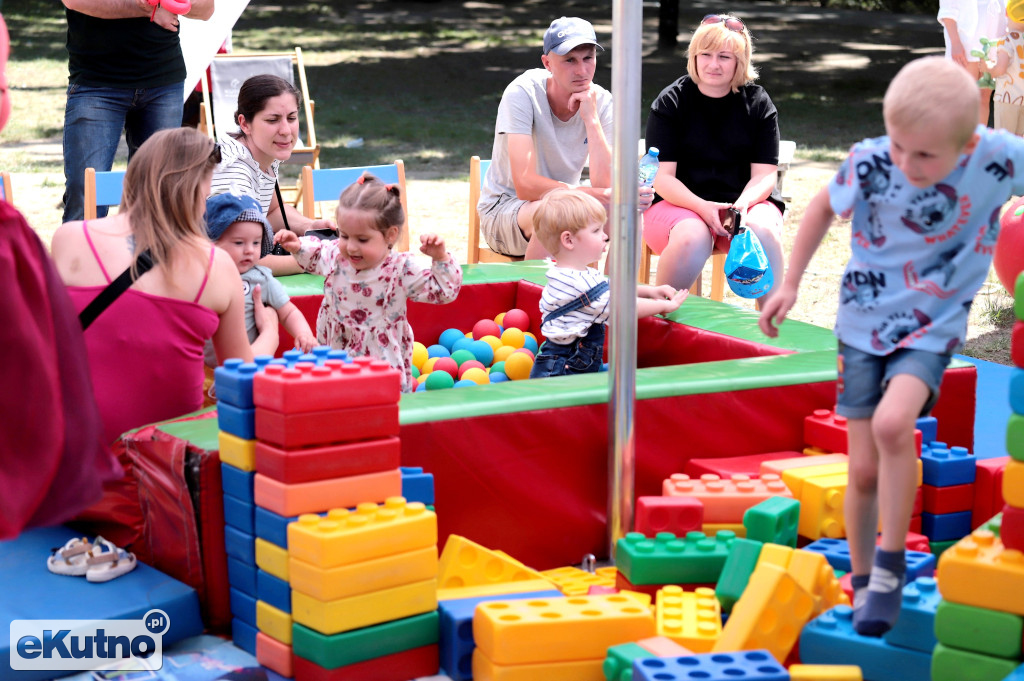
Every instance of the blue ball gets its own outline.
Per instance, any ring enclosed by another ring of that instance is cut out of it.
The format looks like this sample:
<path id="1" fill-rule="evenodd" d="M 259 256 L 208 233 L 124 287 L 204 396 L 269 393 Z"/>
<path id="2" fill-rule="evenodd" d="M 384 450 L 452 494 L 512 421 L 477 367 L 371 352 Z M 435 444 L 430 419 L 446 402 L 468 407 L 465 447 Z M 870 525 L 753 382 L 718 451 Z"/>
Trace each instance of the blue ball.
<path id="1" fill-rule="evenodd" d="M 486 367 L 492 365 L 494 358 L 494 351 L 490 344 L 482 340 L 473 340 L 467 349 L 472 352 L 476 359 Z"/>
<path id="2" fill-rule="evenodd" d="M 599 371 L 602 372 L 607 372 L 609 369 L 609 362 L 608 364 L 607 362 L 602 364 L 602 366 Z"/>
<path id="3" fill-rule="evenodd" d="M 528 349 L 535 355 L 537 354 L 539 347 L 537 340 L 530 336 L 524 336 L 524 348 Z"/>
<path id="4" fill-rule="evenodd" d="M 454 342 L 451 348 L 451 352 L 453 353 L 461 349 L 465 349 L 468 350 L 471 344 L 474 342 L 472 338 L 466 337 L 463 333 L 463 336 L 459 339 Z"/>
<path id="5" fill-rule="evenodd" d="M 455 388 L 459 388 L 475 386 L 478 384 L 468 379 L 463 379 L 455 383 L 453 387 Z"/>
<path id="6" fill-rule="evenodd" d="M 426 387 L 425 382 L 421 383 L 416 387 L 415 392 L 424 392 L 426 391 Z"/>
<path id="7" fill-rule="evenodd" d="M 428 354 L 428 358 L 439 357 L 450 357 L 450 353 L 449 349 L 442 345 L 436 344 L 430 346 L 427 348 Z"/>
<path id="8" fill-rule="evenodd" d="M 507 375 L 500 371 L 496 371 L 489 374 L 490 383 L 494 384 L 495 383 L 506 382 L 510 380 Z"/>
<path id="9" fill-rule="evenodd" d="M 453 344 L 458 340 L 465 337 L 463 332 L 456 328 L 449 328 L 442 332 L 439 339 L 439 344 L 451 351 L 453 351 Z"/>

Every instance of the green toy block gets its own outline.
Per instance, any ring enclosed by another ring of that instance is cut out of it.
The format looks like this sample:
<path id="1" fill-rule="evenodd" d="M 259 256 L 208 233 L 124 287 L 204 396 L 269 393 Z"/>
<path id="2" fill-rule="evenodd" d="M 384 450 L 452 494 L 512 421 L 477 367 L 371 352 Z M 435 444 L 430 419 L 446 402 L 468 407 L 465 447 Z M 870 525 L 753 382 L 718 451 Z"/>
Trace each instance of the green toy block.
<path id="1" fill-rule="evenodd" d="M 720 603 L 723 612 L 729 612 L 747 587 L 750 576 L 755 568 L 763 546 L 762 542 L 750 539 L 736 538 L 733 543 L 716 586 L 715 593 Z"/>
<path id="2" fill-rule="evenodd" d="M 767 543 L 772 543 L 789 546 L 795 549 L 797 540 L 797 531 L 800 514 L 800 502 L 795 499 L 780 496 L 776 496 L 759 503 L 748 509 L 743 516 L 743 524 L 746 529 L 746 538 Z"/>
<path id="3" fill-rule="evenodd" d="M 618 540 L 616 545 L 615 562 L 620 573 L 634 585 L 672 584 L 679 585 L 700 583 L 704 584 L 717 582 L 732 544 L 736 538 L 734 531 L 721 530 L 712 538 L 701 532 L 690 532 L 680 539 L 670 532 L 659 533 L 652 539 L 647 538 L 641 533 L 633 532 Z"/>
<path id="4" fill-rule="evenodd" d="M 957 540 L 937 541 L 933 541 L 929 542 L 931 553 L 935 556 L 937 561 L 944 551 L 958 543 L 958 538 Z"/>
<path id="5" fill-rule="evenodd" d="M 1024 320 L 1024 270 L 1018 276 L 1015 283 L 1014 292 L 1015 301 L 1014 308 L 1015 315 L 1018 320 Z"/>
<path id="6" fill-rule="evenodd" d="M 626 643 L 609 647 L 603 665 L 604 676 L 607 681 L 631 681 L 633 677 L 633 660 L 655 658 L 654 654 L 635 643 Z"/>
<path id="7" fill-rule="evenodd" d="M 1006 449 L 1008 454 L 1016 461 L 1024 461 L 1024 415 L 1011 413 L 1007 424 L 1006 439 Z"/>
<path id="8" fill-rule="evenodd" d="M 931 669 L 931 681 L 1001 681 L 1014 671 L 1019 664 L 1020 660 L 1010 660 L 983 655 L 950 647 L 938 642 L 933 650 Z"/>
<path id="9" fill-rule="evenodd" d="M 359 629 L 332 635 L 326 635 L 293 622 L 293 653 L 329 670 L 439 642 L 439 615 L 437 610 L 430 612 Z"/>
<path id="10" fill-rule="evenodd" d="M 991 531 L 996 537 L 1000 537 L 1002 520 L 1002 513 L 1000 512 L 981 525 L 981 528 Z"/>
<path id="11" fill-rule="evenodd" d="M 1022 637 L 1024 637 L 1024 617 L 1004 612 L 979 608 L 943 600 L 936 609 L 934 627 L 936 638 L 942 644 L 975 653 L 1004 658 L 1019 659 L 1022 652 Z"/>

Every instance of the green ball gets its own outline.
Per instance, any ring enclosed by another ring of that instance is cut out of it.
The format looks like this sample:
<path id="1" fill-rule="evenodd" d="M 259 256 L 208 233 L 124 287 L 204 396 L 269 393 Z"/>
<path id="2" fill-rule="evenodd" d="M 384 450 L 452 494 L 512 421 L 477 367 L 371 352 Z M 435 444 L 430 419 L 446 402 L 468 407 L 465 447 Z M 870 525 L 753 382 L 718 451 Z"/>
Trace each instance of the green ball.
<path id="1" fill-rule="evenodd" d="M 448 389 L 453 387 L 455 382 L 453 377 L 448 373 L 444 371 L 436 371 L 430 373 L 425 382 L 425 386 L 427 391 L 433 390 Z"/>
<path id="2" fill-rule="evenodd" d="M 505 361 L 501 361 L 493 364 L 490 368 L 489 373 L 504 373 Z"/>
<path id="3" fill-rule="evenodd" d="M 461 366 L 464 362 L 476 359 L 474 353 L 466 349 L 461 349 L 453 352 L 451 358 L 456 361 L 457 365 Z"/>
<path id="4" fill-rule="evenodd" d="M 418 379 L 421 374 L 420 370 L 414 365 L 411 368 L 411 374 L 414 379 Z"/>

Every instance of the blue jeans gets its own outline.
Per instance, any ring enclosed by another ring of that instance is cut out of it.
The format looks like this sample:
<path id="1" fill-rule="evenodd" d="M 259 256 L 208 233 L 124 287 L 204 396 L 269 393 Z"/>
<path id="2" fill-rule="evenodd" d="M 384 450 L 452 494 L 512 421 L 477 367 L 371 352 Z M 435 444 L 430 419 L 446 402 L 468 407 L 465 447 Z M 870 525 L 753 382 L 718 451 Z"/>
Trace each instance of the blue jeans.
<path id="1" fill-rule="evenodd" d="M 603 352 L 605 333 L 605 326 L 601 324 L 594 324 L 587 335 L 570 344 L 562 345 L 547 341 L 541 345 L 529 378 L 538 378 L 599 372 L 603 366 Z"/>
<path id="2" fill-rule="evenodd" d="M 183 87 L 181 83 L 170 85 L 146 89 L 125 89 L 88 86 L 73 84 L 68 87 L 63 136 L 64 168 L 66 181 L 63 221 L 80 220 L 84 218 L 84 171 L 90 166 L 98 171 L 110 171 L 123 129 L 129 151 L 129 159 L 143 142 L 160 129 L 181 127 L 183 107 Z M 107 215 L 107 207 L 97 207 L 98 218 Z"/>
<path id="3" fill-rule="evenodd" d="M 872 417 L 891 379 L 898 374 L 909 374 L 918 378 L 928 386 L 930 393 L 929 398 L 922 409 L 921 416 L 926 416 L 937 402 L 944 371 L 952 359 L 952 355 L 902 348 L 884 356 L 871 355 L 839 342 L 838 363 L 837 400 L 836 413 L 847 418 L 864 419 Z"/>

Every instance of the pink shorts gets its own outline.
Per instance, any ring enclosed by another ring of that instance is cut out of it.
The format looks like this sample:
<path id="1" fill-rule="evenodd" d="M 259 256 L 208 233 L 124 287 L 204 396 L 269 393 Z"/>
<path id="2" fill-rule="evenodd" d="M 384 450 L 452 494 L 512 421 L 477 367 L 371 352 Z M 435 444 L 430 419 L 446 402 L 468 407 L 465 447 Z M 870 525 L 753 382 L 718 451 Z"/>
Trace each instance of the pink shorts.
<path id="1" fill-rule="evenodd" d="M 674 205 L 668 201 L 662 200 L 654 205 L 644 213 L 643 236 L 645 241 L 655 253 L 660 255 L 668 244 L 671 230 L 679 223 L 685 220 L 692 219 L 703 221 L 701 217 L 692 210 Z M 770 202 L 764 201 L 748 208 L 747 223 L 774 229 L 781 234 L 783 217 L 777 206 Z M 724 252 L 728 250 L 729 238 L 718 236 L 715 240 L 715 251 Z"/>

